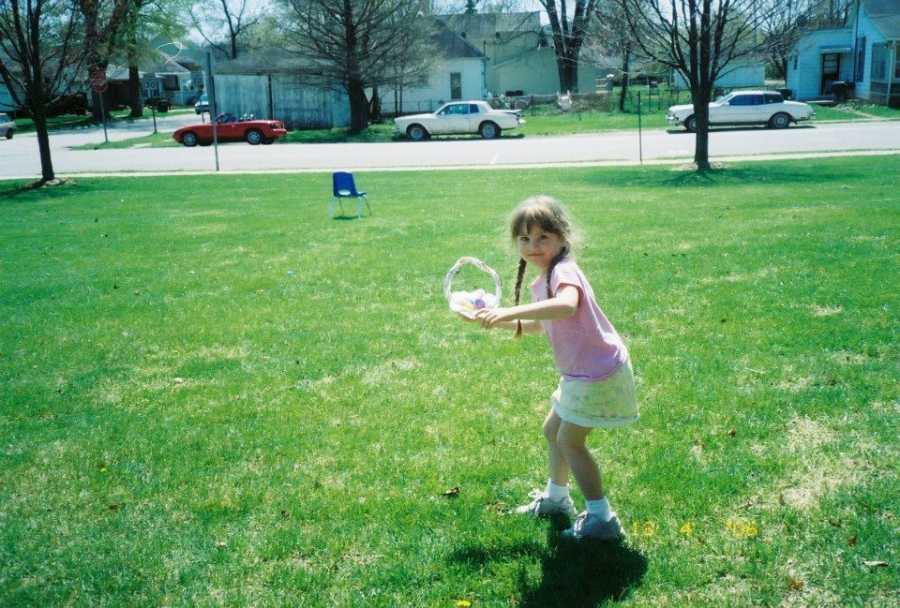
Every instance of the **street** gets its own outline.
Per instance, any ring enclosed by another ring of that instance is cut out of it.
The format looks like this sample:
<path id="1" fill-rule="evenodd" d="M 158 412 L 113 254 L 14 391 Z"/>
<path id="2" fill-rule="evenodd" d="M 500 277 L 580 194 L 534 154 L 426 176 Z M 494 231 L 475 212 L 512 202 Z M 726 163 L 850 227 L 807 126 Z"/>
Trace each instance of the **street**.
<path id="1" fill-rule="evenodd" d="M 638 131 L 616 131 L 611 133 L 544 137 L 516 137 L 514 133 L 497 140 L 460 139 L 411 142 L 344 144 L 277 144 L 269 146 L 251 146 L 245 143 L 230 143 L 218 147 L 221 171 L 377 169 L 471 167 L 635 162 L 639 159 Z M 759 127 L 718 129 L 710 134 L 710 158 L 726 157 L 870 150 L 900 150 L 900 121 L 829 123 L 794 126 L 785 130 L 772 130 Z M 103 141 L 102 127 L 74 132 L 50 133 L 54 168 L 59 176 L 83 173 L 210 171 L 215 169 L 213 147 L 138 148 L 101 150 L 71 150 L 69 146 Z M 31 178 L 40 176 L 40 163 L 36 138 L 33 134 L 16 134 L 15 139 L 0 141 L 0 178 Z M 669 131 L 658 129 L 643 132 L 643 160 L 692 160 L 695 136 L 679 129 Z M 150 134 L 152 122 L 110 129 L 110 139 L 116 140 Z M 195 115 L 165 117 L 160 122 L 160 130 L 169 130 L 198 121 Z"/>

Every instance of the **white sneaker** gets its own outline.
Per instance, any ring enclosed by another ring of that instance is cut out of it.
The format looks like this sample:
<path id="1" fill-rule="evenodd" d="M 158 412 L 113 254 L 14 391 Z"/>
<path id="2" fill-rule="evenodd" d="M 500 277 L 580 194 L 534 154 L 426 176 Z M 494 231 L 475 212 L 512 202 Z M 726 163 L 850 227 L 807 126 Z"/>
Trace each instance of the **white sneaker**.
<path id="1" fill-rule="evenodd" d="M 562 537 L 577 540 L 587 539 L 598 540 L 623 540 L 625 535 L 619 519 L 615 513 L 611 512 L 611 519 L 607 521 L 602 521 L 598 516 L 590 514 L 586 512 L 582 512 L 578 516 L 572 528 L 570 528 L 562 532 Z"/>
<path id="2" fill-rule="evenodd" d="M 571 517 L 575 515 L 574 503 L 569 496 L 559 500 L 551 500 L 547 494 L 541 490 L 533 490 L 528 494 L 533 500 L 529 503 L 516 508 L 514 512 L 520 514 L 524 514 L 534 517 L 544 517 L 554 515 L 565 515 Z"/>

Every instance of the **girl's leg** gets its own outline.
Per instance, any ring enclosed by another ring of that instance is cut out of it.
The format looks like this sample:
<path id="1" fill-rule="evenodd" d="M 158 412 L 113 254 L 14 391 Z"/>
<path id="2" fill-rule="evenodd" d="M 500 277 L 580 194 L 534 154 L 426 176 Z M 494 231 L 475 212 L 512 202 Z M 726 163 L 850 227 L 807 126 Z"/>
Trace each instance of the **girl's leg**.
<path id="1" fill-rule="evenodd" d="M 568 485 L 569 474 L 570 468 L 559 447 L 557 438 L 559 433 L 561 419 L 556 414 L 552 407 L 544 422 L 543 431 L 548 443 L 549 455 L 549 472 L 551 481 L 555 484 L 560 486 L 564 486 Z"/>
<path id="2" fill-rule="evenodd" d="M 580 426 L 560 420 L 556 441 L 557 448 L 571 469 L 586 500 L 599 500 L 604 497 L 600 473 L 599 469 L 585 443 L 586 438 L 592 429 Z"/>

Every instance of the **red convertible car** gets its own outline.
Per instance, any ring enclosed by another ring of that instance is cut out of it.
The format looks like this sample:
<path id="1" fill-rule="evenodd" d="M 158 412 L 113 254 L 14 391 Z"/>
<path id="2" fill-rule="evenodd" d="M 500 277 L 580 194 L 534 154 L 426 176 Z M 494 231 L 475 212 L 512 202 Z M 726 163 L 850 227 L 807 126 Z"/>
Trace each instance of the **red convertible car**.
<path id="1" fill-rule="evenodd" d="M 245 141 L 251 145 L 270 144 L 276 139 L 285 135 L 287 131 L 281 121 L 275 120 L 238 119 L 232 114 L 218 114 L 216 121 L 217 138 L 219 142 L 230 141 Z M 173 132 L 173 138 L 178 142 L 189 147 L 197 145 L 210 145 L 213 141 L 212 123 L 203 123 L 183 127 Z"/>

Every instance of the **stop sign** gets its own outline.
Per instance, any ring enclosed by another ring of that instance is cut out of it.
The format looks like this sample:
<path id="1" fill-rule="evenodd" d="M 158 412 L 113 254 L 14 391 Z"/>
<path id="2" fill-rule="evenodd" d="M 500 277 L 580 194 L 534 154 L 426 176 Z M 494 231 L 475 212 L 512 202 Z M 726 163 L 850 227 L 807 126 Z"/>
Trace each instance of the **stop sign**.
<path id="1" fill-rule="evenodd" d="M 104 93 L 108 87 L 105 68 L 96 67 L 91 70 L 90 77 L 90 85 L 93 90 L 98 93 Z"/>

